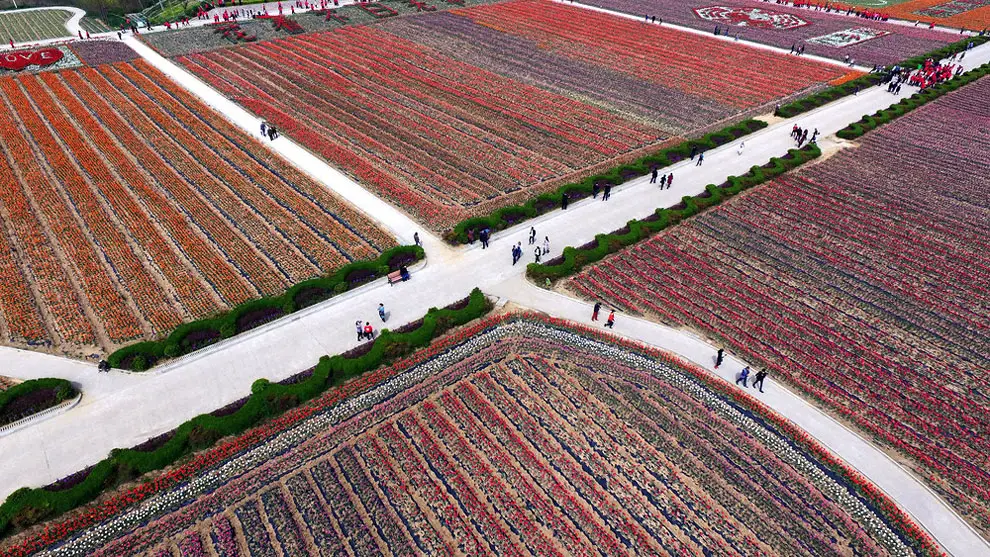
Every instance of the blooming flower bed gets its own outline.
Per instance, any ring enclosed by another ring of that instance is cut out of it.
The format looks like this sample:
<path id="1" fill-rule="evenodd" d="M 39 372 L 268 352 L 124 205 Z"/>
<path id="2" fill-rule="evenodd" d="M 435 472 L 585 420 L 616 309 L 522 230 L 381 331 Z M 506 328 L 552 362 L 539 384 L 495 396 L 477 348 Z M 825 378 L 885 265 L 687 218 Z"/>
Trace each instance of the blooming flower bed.
<path id="1" fill-rule="evenodd" d="M 934 555 L 939 549 L 881 493 L 759 403 L 708 377 L 704 371 L 663 353 L 619 341 L 548 318 L 505 316 L 483 321 L 390 368 L 379 370 L 207 453 L 157 479 L 107 499 L 65 523 L 53 525 L 24 544 L 5 548 L 13 556 L 47 548 L 50 555 L 191 554 L 403 554 L 426 553 L 581 555 L 682 552 L 727 555 L 825 553 L 840 545 L 855 553 L 874 555 Z"/>
<path id="2" fill-rule="evenodd" d="M 46 344 L 73 354 L 91 353 L 94 345 L 106 350 L 129 340 L 162 335 L 184 321 L 204 317 L 254 297 L 282 292 L 287 286 L 341 267 L 351 260 L 372 258 L 394 242 L 371 222 L 214 113 L 147 63 L 137 62 L 0 78 L 4 107 L 0 112 L 0 128 L 19 132 L 2 134 L 0 143 L 8 156 L 0 158 L 0 202 L 3 206 L 4 234 L 0 235 L 0 307 L 6 324 L 3 341 L 18 344 Z M 118 47 L 93 46 L 80 49 L 82 58 L 120 59 Z"/>
<path id="3" fill-rule="evenodd" d="M 393 19 L 388 17 L 382 24 L 359 26 L 182 57 L 178 60 L 209 83 L 432 227 L 441 231 L 468 217 L 482 214 L 555 188 L 578 173 L 632 159 L 676 133 L 692 132 L 843 75 L 843 70 L 804 59 L 780 59 L 766 52 L 657 27 L 648 28 L 622 19 L 541 0 L 524 0 Z M 753 68 L 772 63 L 785 69 L 771 79 Z M 666 60 L 662 72 L 651 60 Z"/>
<path id="4" fill-rule="evenodd" d="M 736 199 L 602 262 L 566 284 L 575 291 L 674 323 L 691 325 L 717 337 L 828 406 L 910 459 L 918 473 L 985 532 L 990 528 L 990 473 L 986 464 L 990 438 L 982 432 L 990 417 L 984 378 L 990 366 L 990 283 L 984 270 L 990 268 L 990 209 L 987 205 L 990 139 L 972 131 L 990 126 L 990 78 L 982 78 L 862 137 L 860 148 L 843 151 L 824 162 Z"/>
<path id="5" fill-rule="evenodd" d="M 742 38 L 788 49 L 792 46 L 806 44 L 806 53 L 844 60 L 847 55 L 861 65 L 889 65 L 909 57 L 925 53 L 958 39 L 957 35 L 945 32 L 863 19 L 834 12 L 818 11 L 756 0 L 596 0 L 595 5 L 628 13 L 655 15 L 667 22 L 713 32 L 717 24 L 733 36 L 738 33 Z M 709 15 L 712 7 L 718 7 L 719 18 Z M 762 24 L 776 19 L 788 22 L 787 24 Z M 844 40 L 827 40 L 822 37 L 844 36 Z M 857 35 L 859 40 L 851 41 L 849 35 Z M 795 24 L 796 19 L 807 23 L 803 25 Z M 763 13 L 754 14 L 755 9 Z"/>
<path id="6" fill-rule="evenodd" d="M 72 13 L 62 10 L 34 10 L 26 11 L 0 12 L 0 41 L 5 43 L 12 40 L 16 43 L 58 38 L 70 35 L 65 26 Z"/>
<path id="7" fill-rule="evenodd" d="M 86 65 L 94 66 L 111 63 L 132 61 L 138 57 L 137 53 L 126 45 L 120 42 L 103 40 L 91 40 L 89 41 L 78 41 L 70 44 L 69 47 L 79 58 L 82 63 Z"/>

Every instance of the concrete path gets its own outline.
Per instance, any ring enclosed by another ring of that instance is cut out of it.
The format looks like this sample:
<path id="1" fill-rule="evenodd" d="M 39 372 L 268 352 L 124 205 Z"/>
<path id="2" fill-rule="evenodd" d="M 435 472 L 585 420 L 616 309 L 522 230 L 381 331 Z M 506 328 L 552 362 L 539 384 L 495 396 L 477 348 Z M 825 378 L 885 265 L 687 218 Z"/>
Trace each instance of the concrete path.
<path id="1" fill-rule="evenodd" d="M 729 175 L 742 173 L 795 146 L 788 133 L 794 123 L 828 136 L 849 123 L 901 99 L 877 87 L 803 115 L 783 121 L 744 139 L 747 147 L 738 155 L 738 141 L 708 152 L 702 167 L 687 160 L 664 171 L 675 175 L 673 190 L 660 190 L 643 177 L 614 188 L 611 201 L 585 200 L 498 234 L 487 251 L 475 246 L 452 250 L 406 216 L 285 137 L 270 143 L 271 148 L 381 223 L 404 242 L 410 242 L 413 231 L 419 231 L 429 258 L 426 265 L 413 271 L 412 281 L 391 286 L 379 281 L 143 374 L 101 374 L 36 365 L 38 374 L 68 373 L 81 384 L 86 400 L 90 389 L 96 394 L 84 404 L 31 428 L 0 438 L 3 472 L 0 478 L 0 499 L 19 487 L 44 485 L 99 461 L 113 448 L 131 446 L 171 429 L 193 416 L 219 408 L 248 394 L 252 381 L 264 377 L 277 381 L 312 366 L 321 355 L 340 353 L 356 345 L 354 322 L 359 319 L 381 327 L 375 308 L 383 301 L 390 313 L 387 326 L 396 326 L 418 319 L 431 307 L 444 306 L 467 295 L 472 286 L 559 316 L 580 319 L 589 312 L 584 304 L 532 287 L 522 277 L 534 249 L 525 241 L 530 226 L 535 226 L 540 241 L 548 235 L 552 243 L 551 258 L 565 245 L 583 245 L 598 233 L 621 228 L 629 219 L 647 217 L 655 208 L 676 204 L 682 196 L 700 193 L 708 183 L 720 183 Z M 892 462 L 880 451 L 862 439 L 854 443 L 848 432 L 785 390 L 772 386 L 766 396 L 784 416 L 799 424 L 886 490 L 952 553 L 958 555 L 990 554 L 990 547 L 912 477 L 901 472 L 902 488 L 892 484 Z M 194 77 L 130 37 L 127 42 L 154 65 L 248 132 L 258 133 L 259 120 Z M 669 349 L 705 365 L 715 350 L 693 335 L 643 322 L 636 325 L 621 320 L 615 331 Z M 965 63 L 969 68 L 990 59 L 990 44 L 967 52 Z M 524 245 L 523 263 L 511 266 L 510 247 L 519 241 Z"/>

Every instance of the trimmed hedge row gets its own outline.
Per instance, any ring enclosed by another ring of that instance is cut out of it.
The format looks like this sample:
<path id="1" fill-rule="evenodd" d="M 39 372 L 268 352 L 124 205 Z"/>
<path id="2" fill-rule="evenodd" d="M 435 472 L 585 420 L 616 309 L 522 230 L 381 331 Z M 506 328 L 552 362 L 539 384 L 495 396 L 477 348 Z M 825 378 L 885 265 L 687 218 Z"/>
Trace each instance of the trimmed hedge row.
<path id="1" fill-rule="evenodd" d="M 854 93 L 880 83 L 884 74 L 868 74 L 782 106 L 774 113 L 778 116 L 789 118 L 814 109 Z M 965 50 L 968 43 L 972 41 L 976 47 L 988 41 L 990 37 L 981 37 L 977 36 L 966 38 L 921 55 L 906 59 L 898 64 L 903 67 L 912 68 L 924 63 L 929 58 L 939 60 Z"/>
<path id="2" fill-rule="evenodd" d="M 705 192 L 695 196 L 684 196 L 680 204 L 672 208 L 657 209 L 653 215 L 641 220 L 632 220 L 622 229 L 609 234 L 598 234 L 592 242 L 580 248 L 565 247 L 559 264 L 543 264 L 531 263 L 527 265 L 527 276 L 540 282 L 559 279 L 578 272 L 586 265 L 596 262 L 609 255 L 669 227 L 751 187 L 764 182 L 820 156 L 821 152 L 817 145 L 812 143 L 801 149 L 791 149 L 784 158 L 774 157 L 764 166 L 754 166 L 745 174 L 738 177 L 730 175 L 720 187 L 709 183 Z"/>
<path id="3" fill-rule="evenodd" d="M 145 371 L 163 359 L 179 357 L 224 339 L 228 338 L 342 293 L 372 280 L 383 277 L 403 264 L 408 264 L 423 259 L 426 253 L 419 245 L 397 246 L 384 252 L 375 260 L 352 262 L 328 276 L 311 279 L 294 285 L 281 295 L 251 300 L 216 316 L 179 325 L 165 339 L 140 342 L 123 347 L 109 355 L 107 360 L 112 367 L 136 371 Z"/>
<path id="4" fill-rule="evenodd" d="M 838 137 L 849 140 L 856 139 L 864 134 L 946 94 L 990 74 L 990 64 L 985 64 L 949 80 L 937 84 L 903 99 L 898 103 L 886 109 L 878 111 L 872 115 L 866 115 L 859 121 L 851 124 L 836 133 Z"/>
<path id="5" fill-rule="evenodd" d="M 563 195 L 568 194 L 570 201 L 592 196 L 594 184 L 619 185 L 631 179 L 649 174 L 654 167 L 663 168 L 688 158 L 693 147 L 702 150 L 713 149 L 758 130 L 765 128 L 768 124 L 760 120 L 749 119 L 680 144 L 643 157 L 632 163 L 620 165 L 605 173 L 590 176 L 577 183 L 565 184 L 553 192 L 541 194 L 522 205 L 509 206 L 495 210 L 488 216 L 473 217 L 460 222 L 444 237 L 451 244 L 468 244 L 467 230 L 475 230 L 475 239 L 479 231 L 487 227 L 493 230 L 502 230 L 560 207 Z"/>
<path id="6" fill-rule="evenodd" d="M 419 327 L 409 332 L 399 333 L 383 329 L 370 350 L 358 357 L 348 358 L 342 355 L 321 358 L 309 377 L 295 384 L 272 383 L 265 379 L 254 381 L 247 401 L 235 411 L 226 415 L 202 414 L 180 425 L 169 439 L 152 450 L 114 449 L 107 458 L 96 464 L 80 482 L 64 490 L 50 491 L 45 488 L 22 488 L 12 493 L 0 507 L 0 536 L 6 535 L 11 527 L 24 528 L 66 512 L 93 500 L 104 490 L 172 464 L 185 455 L 210 446 L 223 437 L 238 434 L 319 395 L 331 386 L 338 385 L 355 376 L 375 369 L 427 345 L 435 338 L 451 328 L 481 317 L 493 308 L 480 289 L 475 288 L 459 309 L 430 309 Z"/>
<path id="7" fill-rule="evenodd" d="M 5 425 L 21 419 L 21 417 L 5 416 L 18 401 L 42 391 L 52 391 L 54 395 L 54 404 L 45 408 L 33 409 L 32 413 L 36 413 L 54 405 L 76 396 L 77 391 L 68 380 L 57 378 L 42 378 L 25 381 L 0 392 L 0 425 Z"/>

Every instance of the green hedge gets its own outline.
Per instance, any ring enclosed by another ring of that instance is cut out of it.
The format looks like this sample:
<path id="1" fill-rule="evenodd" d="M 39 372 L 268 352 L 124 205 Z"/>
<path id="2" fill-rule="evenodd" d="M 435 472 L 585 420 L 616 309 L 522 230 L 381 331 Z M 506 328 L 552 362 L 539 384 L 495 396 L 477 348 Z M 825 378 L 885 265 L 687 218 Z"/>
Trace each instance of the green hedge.
<path id="1" fill-rule="evenodd" d="M 369 352 L 351 359 L 340 355 L 321 357 L 310 377 L 298 383 L 283 385 L 260 379 L 253 383 L 248 401 L 233 413 L 220 417 L 209 414 L 200 415 L 180 425 L 169 440 L 153 450 L 116 449 L 94 467 L 80 483 L 61 491 L 49 491 L 44 488 L 22 488 L 12 493 L 0 507 L 0 536 L 9 533 L 12 527 L 23 528 L 54 517 L 93 500 L 105 490 L 152 471 L 159 470 L 174 463 L 183 456 L 212 445 L 218 439 L 240 433 L 266 420 L 319 395 L 331 386 L 338 385 L 355 376 L 377 368 L 428 344 L 448 329 L 467 323 L 488 313 L 493 306 L 476 287 L 470 294 L 466 305 L 458 309 L 430 309 L 417 329 L 404 333 L 395 333 L 383 328 Z"/>
<path id="2" fill-rule="evenodd" d="M 590 176 L 579 182 L 563 185 L 554 192 L 541 194 L 522 205 L 509 206 L 495 210 L 488 216 L 473 217 L 460 222 L 451 231 L 446 234 L 445 239 L 452 244 L 468 244 L 467 230 L 475 230 L 475 239 L 479 231 L 486 227 L 494 230 L 503 230 L 527 220 L 560 207 L 563 195 L 567 193 L 573 200 L 592 195 L 594 184 L 621 184 L 633 178 L 643 176 L 650 173 L 653 167 L 662 168 L 688 158 L 692 147 L 696 147 L 700 150 L 712 149 L 731 142 L 738 138 L 768 126 L 766 122 L 758 120 L 748 119 L 723 129 L 640 158 L 634 162 L 618 166 L 605 173 Z"/>
<path id="3" fill-rule="evenodd" d="M 855 79 L 792 102 L 778 108 L 775 114 L 785 118 L 789 118 L 814 109 L 860 90 L 879 84 L 884 75 L 874 73 L 865 75 Z M 965 50 L 968 43 L 972 41 L 975 46 L 987 42 L 990 37 L 976 37 L 966 38 L 927 53 L 904 60 L 899 65 L 910 69 L 924 63 L 929 58 L 938 60 L 948 57 Z"/>
<path id="4" fill-rule="evenodd" d="M 248 317 L 255 312 L 269 311 L 268 320 L 283 316 L 356 287 L 368 281 L 383 277 L 393 270 L 388 263 L 395 257 L 405 255 L 412 256 L 417 262 L 426 256 L 421 246 L 397 246 L 384 252 L 376 260 L 352 262 L 329 276 L 314 278 L 292 286 L 282 295 L 251 300 L 216 316 L 179 325 L 165 339 L 141 342 L 123 347 L 109 355 L 107 359 L 112 367 L 136 371 L 145 371 L 163 359 L 178 357 L 253 328 L 263 323 L 240 323 L 241 319 Z M 349 281 L 348 277 L 358 274 L 367 275 L 360 281 Z"/>
<path id="5" fill-rule="evenodd" d="M 990 64 L 985 64 L 959 76 L 937 84 L 911 96 L 903 99 L 898 103 L 886 109 L 881 110 L 870 116 L 865 116 L 859 121 L 849 125 L 836 133 L 838 137 L 849 140 L 855 139 L 874 129 L 948 93 L 990 74 Z"/>
<path id="6" fill-rule="evenodd" d="M 15 385 L 10 388 L 0 392 L 0 416 L 2 416 L 7 407 L 17 399 L 42 390 L 54 390 L 56 394 L 55 404 L 76 396 L 77 392 L 70 382 L 64 379 L 56 378 L 39 378 L 25 381 Z M 5 421 L 0 418 L 0 425 L 4 425 Z"/>
<path id="7" fill-rule="evenodd" d="M 561 262 L 554 265 L 531 263 L 527 266 L 527 275 L 541 283 L 547 279 L 556 280 L 578 272 L 585 266 L 598 261 L 608 255 L 644 239 L 709 207 L 719 204 L 724 200 L 748 188 L 773 178 L 810 160 L 819 157 L 821 152 L 817 145 L 812 143 L 801 149 L 790 149 L 786 158 L 773 158 L 765 166 L 755 166 L 742 176 L 729 176 L 722 188 L 710 183 L 705 192 L 696 196 L 684 196 L 678 207 L 657 209 L 653 216 L 646 219 L 629 221 L 624 229 L 608 234 L 598 234 L 590 245 L 582 248 L 564 247 Z"/>

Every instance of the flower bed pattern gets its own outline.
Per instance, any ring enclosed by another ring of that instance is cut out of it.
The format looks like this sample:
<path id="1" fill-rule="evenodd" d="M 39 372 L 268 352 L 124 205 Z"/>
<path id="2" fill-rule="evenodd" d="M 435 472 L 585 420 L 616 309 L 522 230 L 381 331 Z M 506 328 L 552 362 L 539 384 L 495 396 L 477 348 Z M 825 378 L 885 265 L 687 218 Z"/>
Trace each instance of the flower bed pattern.
<path id="1" fill-rule="evenodd" d="M 646 28 L 613 17 L 548 2 L 527 0 L 441 13 L 422 14 L 377 25 L 352 27 L 184 57 L 179 60 L 203 79 L 437 230 L 444 230 L 459 221 L 550 190 L 579 171 L 628 159 L 668 138 L 666 134 L 704 126 L 840 76 L 842 70 L 800 59 L 785 60 L 787 78 L 760 80 L 746 68 L 769 62 L 773 55 L 668 30 Z M 706 70 L 700 59 L 682 54 L 687 50 L 710 57 L 748 79 L 718 78 Z M 643 54 L 672 60 L 669 70 L 658 73 Z M 548 87 L 549 74 L 537 75 L 547 67 L 572 83 Z M 645 121 L 646 117 L 670 120 L 665 133 L 656 122 Z M 472 53 L 459 53 L 464 43 L 474 43 Z M 677 39 L 679 48 L 656 46 Z M 490 63 L 475 54 L 487 52 Z"/>
<path id="2" fill-rule="evenodd" d="M 47 72 L 0 79 L 0 128 L 17 131 L 0 137 L 1 270 L 0 307 L 8 334 L 1 340 L 16 344 L 47 345 L 76 354 L 108 349 L 127 341 L 167 333 L 179 323 L 208 315 L 258 296 L 279 293 L 290 285 L 337 268 L 352 260 L 373 258 L 394 243 L 370 221 L 215 114 L 147 63 L 141 61 L 58 72 Z"/>
<path id="3" fill-rule="evenodd" d="M 584 271 L 566 285 L 574 290 L 672 323 L 692 325 L 723 340 L 748 357 L 771 366 L 774 375 L 782 377 L 911 459 L 912 466 L 957 508 L 986 533 L 990 524 L 990 474 L 986 463 L 990 440 L 983 432 L 990 416 L 984 377 L 990 366 L 990 272 L 990 213 L 986 193 L 990 187 L 990 138 L 970 132 L 990 125 L 990 78 L 985 78 L 914 111 L 862 137 L 862 145 L 721 206 Z M 899 171 L 910 160 L 911 173 Z"/>
<path id="4" fill-rule="evenodd" d="M 343 400 L 337 391 L 201 456 L 177 471 L 189 479 L 174 486 L 162 478 L 134 489 L 146 492 L 157 483 L 171 486 L 156 491 L 138 507 L 126 508 L 127 493 L 99 504 L 116 512 L 51 549 L 53 555 L 185 554 L 402 554 L 426 553 L 581 555 L 710 551 L 722 555 L 828 553 L 837 545 L 868 555 L 939 554 L 936 546 L 882 494 L 757 402 L 708 377 L 704 371 L 659 352 L 598 337 L 598 331 L 575 330 L 550 319 L 505 317 L 485 321 L 395 366 L 363 377 L 345 387 L 355 395 Z"/>
<path id="5" fill-rule="evenodd" d="M 0 12 L 0 41 L 6 43 L 11 40 L 17 43 L 64 37 L 69 35 L 65 25 L 72 13 L 62 10 L 33 10 L 28 11 Z"/>
<path id="6" fill-rule="evenodd" d="M 648 14 L 662 17 L 664 21 L 710 32 L 719 24 L 732 35 L 739 34 L 741 38 L 788 49 L 793 45 L 800 45 L 811 39 L 860 28 L 870 29 L 875 34 L 889 33 L 859 43 L 818 44 L 807 42 L 806 53 L 842 60 L 848 55 L 859 64 L 869 66 L 877 64 L 889 65 L 909 57 L 927 52 L 954 41 L 960 37 L 951 33 L 861 19 L 836 13 L 830 13 L 753 0 L 727 0 L 715 2 L 700 0 L 602 0 L 594 2 L 594 5 L 637 15 Z M 696 10 L 710 7 L 714 4 L 722 8 L 742 11 L 761 10 L 773 13 L 779 19 L 791 16 L 810 23 L 806 25 L 789 27 L 781 26 L 756 26 L 738 17 L 729 22 L 708 20 L 697 14 Z"/>

